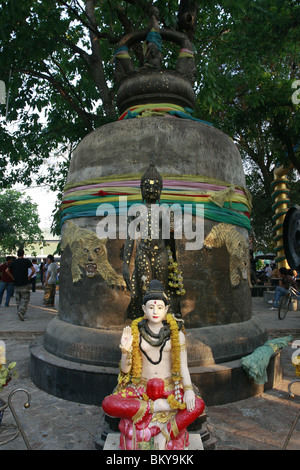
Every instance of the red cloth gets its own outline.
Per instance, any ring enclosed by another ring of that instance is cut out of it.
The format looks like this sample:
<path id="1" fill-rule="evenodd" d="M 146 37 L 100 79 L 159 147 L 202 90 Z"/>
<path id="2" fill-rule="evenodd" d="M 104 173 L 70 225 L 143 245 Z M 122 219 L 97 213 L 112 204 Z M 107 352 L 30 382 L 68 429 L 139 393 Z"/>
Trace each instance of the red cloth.
<path id="1" fill-rule="evenodd" d="M 12 278 L 5 272 L 8 267 L 9 267 L 8 263 L 4 263 L 0 265 L 1 281 L 5 282 L 6 283 L 12 283 L 14 282 Z"/>
<path id="2" fill-rule="evenodd" d="M 138 395 L 135 389 L 130 386 L 120 392 L 109 396 L 105 398 L 102 404 L 103 411 L 108 415 L 113 417 L 120 418 L 119 429 L 121 433 L 120 442 L 120 448 L 123 450 L 131 450 L 132 446 L 133 428 L 133 424 L 132 419 L 139 410 L 141 405 Z M 171 422 L 168 423 L 168 429 L 171 440 L 167 444 L 167 450 L 178 450 L 183 449 L 189 445 L 189 435 L 186 428 L 201 415 L 204 409 L 205 405 L 203 400 L 196 396 L 196 400 L 195 409 L 189 413 L 186 409 L 178 411 L 175 417 L 176 423 L 179 432 L 178 436 L 174 436 L 171 426 Z M 152 419 L 153 414 L 150 414 L 150 407 L 147 402 L 147 409 L 142 419 L 135 423 L 135 442 L 149 442 L 151 438 L 160 432 L 159 426 L 148 427 Z M 164 381 L 160 379 L 152 379 L 148 381 L 146 393 L 150 399 L 155 400 L 159 398 L 165 398 L 169 395 L 174 393 L 174 391 L 164 391 Z M 139 387 L 138 391 L 141 396 L 144 392 L 144 387 Z M 181 389 L 181 395 L 183 398 L 183 390 Z"/>

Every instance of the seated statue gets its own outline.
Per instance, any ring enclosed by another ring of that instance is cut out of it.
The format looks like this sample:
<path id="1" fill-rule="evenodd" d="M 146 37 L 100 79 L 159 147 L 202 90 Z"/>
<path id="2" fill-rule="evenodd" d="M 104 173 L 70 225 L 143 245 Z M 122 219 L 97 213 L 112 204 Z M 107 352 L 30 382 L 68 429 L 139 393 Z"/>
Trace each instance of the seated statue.
<path id="1" fill-rule="evenodd" d="M 182 320 L 178 321 L 172 315 L 167 313 L 169 302 L 162 285 L 158 280 L 150 281 L 149 287 L 143 299 L 143 307 L 144 316 L 133 320 L 132 325 L 124 328 L 120 343 L 120 347 L 122 352 L 118 385 L 115 391 L 104 399 L 102 406 L 104 411 L 108 416 L 120 418 L 119 428 L 121 432 L 120 441 L 120 449 L 124 450 L 149 449 L 153 448 L 159 450 L 179 450 L 186 449 L 189 444 L 189 435 L 186 428 L 202 414 L 205 406 L 204 401 L 195 394 L 187 364 L 187 355 L 185 337 Z"/>

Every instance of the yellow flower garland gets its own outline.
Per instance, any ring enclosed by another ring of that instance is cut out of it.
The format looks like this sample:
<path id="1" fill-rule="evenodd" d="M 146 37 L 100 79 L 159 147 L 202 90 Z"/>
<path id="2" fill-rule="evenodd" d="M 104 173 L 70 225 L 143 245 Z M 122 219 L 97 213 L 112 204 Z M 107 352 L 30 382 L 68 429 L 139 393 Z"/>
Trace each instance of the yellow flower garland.
<path id="1" fill-rule="evenodd" d="M 180 347 L 179 333 L 178 326 L 176 321 L 171 314 L 167 314 L 166 319 L 170 327 L 171 333 L 172 361 L 172 378 L 174 382 L 180 381 L 181 377 Z M 137 383 L 139 382 L 141 377 L 142 371 L 142 355 L 141 351 L 139 347 L 139 332 L 138 325 L 141 320 L 143 320 L 143 317 L 140 317 L 132 321 L 131 328 L 133 337 L 132 350 L 132 365 L 131 374 L 132 382 Z"/>
<path id="2" fill-rule="evenodd" d="M 171 394 L 167 397 L 167 401 L 172 409 L 185 409 L 186 407 L 186 403 L 181 403 L 177 400 L 175 398 L 173 394 Z"/>
<path id="3" fill-rule="evenodd" d="M 141 381 L 142 367 L 142 353 L 139 346 L 139 332 L 138 325 L 145 317 L 140 317 L 132 321 L 131 330 L 133 336 L 132 349 L 132 366 L 130 374 L 119 374 L 118 389 L 122 387 L 127 386 L 131 377 L 131 381 L 133 384 L 137 384 Z M 171 331 L 171 345 L 172 353 L 171 351 L 172 363 L 172 376 L 173 382 L 178 384 L 181 378 L 181 366 L 180 355 L 181 349 L 178 326 L 176 321 L 171 314 L 167 314 L 166 319 Z M 167 400 L 172 409 L 182 409 L 186 408 L 186 404 L 178 401 L 173 394 L 169 394 Z M 148 401 L 149 397 L 143 392 L 142 397 L 143 400 Z"/>
<path id="4" fill-rule="evenodd" d="M 139 333 L 138 324 L 142 319 L 143 321 L 143 317 L 140 317 L 132 321 L 131 327 L 131 331 L 133 336 L 132 349 L 132 360 L 131 379 L 133 383 L 138 383 L 140 380 L 142 372 L 142 355 L 141 351 L 139 347 Z"/>
<path id="5" fill-rule="evenodd" d="M 181 296 L 185 295 L 186 292 L 183 286 L 183 284 L 182 271 L 178 269 L 178 263 L 174 262 L 172 252 L 170 247 L 168 244 L 167 248 L 167 252 L 169 261 L 168 268 L 169 272 L 169 276 L 168 276 L 170 280 L 168 283 L 168 285 L 176 290 L 176 294 Z"/>

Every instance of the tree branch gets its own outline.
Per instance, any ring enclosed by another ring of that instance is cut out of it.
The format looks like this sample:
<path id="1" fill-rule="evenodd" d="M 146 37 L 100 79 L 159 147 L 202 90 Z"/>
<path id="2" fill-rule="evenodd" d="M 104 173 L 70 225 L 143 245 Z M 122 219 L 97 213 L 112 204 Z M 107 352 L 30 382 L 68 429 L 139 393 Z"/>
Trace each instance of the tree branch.
<path id="1" fill-rule="evenodd" d="M 89 29 L 92 52 L 91 59 L 91 70 L 97 87 L 100 93 L 100 96 L 103 102 L 103 106 L 107 116 L 112 117 L 116 114 L 112 96 L 107 84 L 102 62 L 102 57 L 100 44 L 98 36 L 94 32 L 95 29 L 97 29 L 97 23 L 95 15 L 95 4 L 94 0 L 86 0 L 86 13 L 88 18 L 91 25 Z"/>
<path id="2" fill-rule="evenodd" d="M 34 77 L 46 80 L 58 91 L 63 98 L 78 114 L 82 118 L 86 124 L 89 130 L 92 131 L 93 129 L 92 121 L 98 116 L 88 113 L 79 106 L 75 102 L 71 95 L 67 92 L 63 85 L 54 77 L 49 73 L 49 75 L 44 73 L 33 70 L 27 69 L 12 69 L 14 72 L 21 73 Z"/>
<path id="3" fill-rule="evenodd" d="M 181 0 L 180 2 L 178 14 L 177 16 L 178 20 L 178 30 L 184 32 L 189 38 L 192 41 L 195 34 L 197 22 L 197 14 L 199 9 L 199 5 L 197 5 L 197 2 L 188 0 Z"/>
<path id="4" fill-rule="evenodd" d="M 62 68 L 59 63 L 55 60 L 53 56 L 52 55 L 52 60 L 55 65 L 57 66 L 61 73 L 67 85 L 67 86 L 71 91 L 73 95 L 82 108 L 85 106 L 80 97 L 64 72 Z"/>
<path id="5" fill-rule="evenodd" d="M 79 54 L 79 55 L 89 68 L 90 64 L 90 58 L 91 60 L 90 54 L 89 54 L 78 46 L 68 39 L 64 37 L 62 38 L 61 38 L 63 43 L 67 45 L 73 52 Z"/>
<path id="6" fill-rule="evenodd" d="M 85 19 L 79 14 L 77 10 L 70 5 L 65 1 L 60 1 L 59 3 L 67 8 L 69 11 L 73 16 L 75 18 L 84 26 L 96 36 L 100 39 L 104 39 L 108 40 L 111 44 L 115 44 L 119 42 L 119 38 L 116 37 L 107 33 L 100 33 L 100 32 L 96 24 L 94 25 L 90 20 L 86 11 L 84 11 L 82 7 L 77 3 L 78 7 L 82 10 L 82 14 L 87 18 Z"/>

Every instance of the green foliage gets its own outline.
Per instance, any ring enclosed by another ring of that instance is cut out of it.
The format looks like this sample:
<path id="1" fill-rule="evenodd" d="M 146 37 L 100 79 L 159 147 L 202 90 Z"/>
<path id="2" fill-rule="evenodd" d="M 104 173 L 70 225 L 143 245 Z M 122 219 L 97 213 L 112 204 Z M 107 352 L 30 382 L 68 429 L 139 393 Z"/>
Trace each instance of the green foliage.
<path id="1" fill-rule="evenodd" d="M 68 9 L 57 2 L 49 1 L 43 2 L 37 1 L 3 1 L 0 8 L 1 66 L 1 79 L 5 81 L 9 92 L 8 111 L 6 120 L 2 119 L 0 137 L 0 149 L 3 157 L 0 162 L 0 175 L 3 188 L 9 187 L 17 180 L 30 184 L 33 176 L 52 152 L 58 151 L 62 154 L 67 150 L 69 143 L 76 145 L 85 135 L 96 127 L 110 121 L 113 118 L 104 115 L 101 103 L 101 96 L 94 81 L 91 68 L 81 55 L 74 52 L 73 47 L 80 43 L 83 47 L 87 45 L 86 29 L 77 22 L 72 14 L 68 14 Z M 0 109 L 3 116 L 6 107 L 2 105 Z M 11 165 L 9 173 L 6 168 L 8 161 Z"/>
<path id="2" fill-rule="evenodd" d="M 249 187 L 254 190 L 253 224 L 258 227 L 264 218 L 268 221 L 272 214 L 271 188 L 272 172 L 275 164 L 292 164 L 300 173 L 300 152 L 295 151 L 299 142 L 300 120 L 299 105 L 292 102 L 292 83 L 300 79 L 299 66 L 300 47 L 299 42 L 300 4 L 294 0 L 232 0 L 188 2 L 184 0 L 157 1 L 145 0 L 58 0 L 2 0 L 0 7 L 0 27 L 1 79 L 6 83 L 9 93 L 7 117 L 5 105 L 0 105 L 0 187 L 9 189 L 17 180 L 29 185 L 32 181 L 50 184 L 51 189 L 62 191 L 72 151 L 83 137 L 94 129 L 116 119 L 115 90 L 112 57 L 116 46 L 123 35 L 147 27 L 147 8 L 153 3 L 159 8 L 161 27 L 178 29 L 177 12 L 188 3 L 198 6 L 197 24 L 192 36 L 198 73 L 196 86 L 197 100 L 194 116 L 211 122 L 230 136 L 238 146 L 245 164 Z M 40 170 L 50 156 L 57 156 L 57 164 L 52 164 L 47 174 L 40 175 Z M 174 67 L 176 50 L 163 49 L 169 66 Z M 141 49 L 134 52 L 138 64 Z"/>
<path id="3" fill-rule="evenodd" d="M 16 362 L 13 362 L 9 364 L 7 368 L 3 365 L 0 364 L 0 392 L 2 391 L 5 386 L 9 383 L 12 378 L 17 378 L 18 376 L 18 372 L 14 369 L 16 366 Z"/>
<path id="4" fill-rule="evenodd" d="M 0 242 L 0 251 L 3 254 L 7 254 L 15 252 L 19 247 L 28 248 L 38 240 L 43 240 L 43 236 L 38 224 L 39 224 L 39 217 L 37 211 L 37 205 L 33 203 L 30 197 L 24 198 L 21 192 L 13 190 L 6 190 L 0 194 L 0 233 L 1 237 Z"/>
<path id="5" fill-rule="evenodd" d="M 236 2 L 229 1 L 215 2 L 202 10 L 205 23 L 210 25 L 205 36 L 197 28 L 198 48 L 198 68 L 201 72 L 195 112 L 196 116 L 211 122 L 231 137 L 237 145 L 243 158 L 248 187 L 252 194 L 253 199 L 252 224 L 260 249 L 271 250 L 273 233 L 271 187 L 274 165 L 281 164 L 288 166 L 291 162 L 300 175 L 300 154 L 296 149 L 299 142 L 300 120 L 299 105 L 292 102 L 292 83 L 300 77 L 299 68 L 300 47 L 299 42 L 300 6 L 296 2 L 273 0 L 242 1 Z M 295 204 L 300 196 L 293 189 L 297 183 L 291 182 L 291 201 Z"/>
<path id="6" fill-rule="evenodd" d="M 202 77 L 199 87 L 197 113 L 210 120 L 238 141 L 243 148 L 242 138 L 250 143 L 262 133 L 268 132 L 274 142 L 273 162 L 280 159 L 297 145 L 299 137 L 299 107 L 292 102 L 292 84 L 299 73 L 299 43 L 298 38 L 299 32 L 300 6 L 287 1 L 271 0 L 233 2 L 229 1 L 221 2 L 223 8 L 217 20 L 213 35 L 206 38 L 206 44 L 200 46 L 204 53 L 199 48 L 198 62 Z M 215 4 L 215 11 L 210 8 L 205 21 L 216 22 L 216 13 L 220 8 L 220 4 Z"/>

